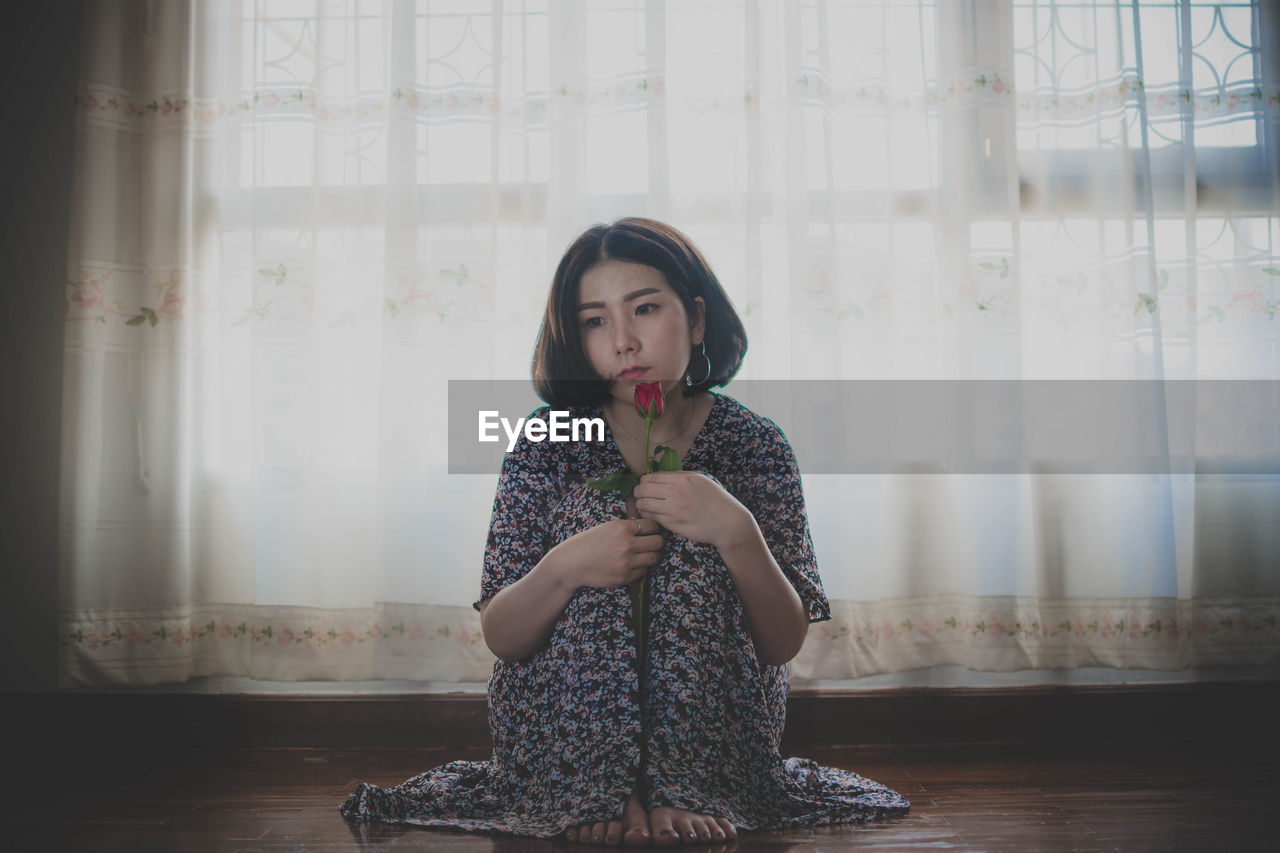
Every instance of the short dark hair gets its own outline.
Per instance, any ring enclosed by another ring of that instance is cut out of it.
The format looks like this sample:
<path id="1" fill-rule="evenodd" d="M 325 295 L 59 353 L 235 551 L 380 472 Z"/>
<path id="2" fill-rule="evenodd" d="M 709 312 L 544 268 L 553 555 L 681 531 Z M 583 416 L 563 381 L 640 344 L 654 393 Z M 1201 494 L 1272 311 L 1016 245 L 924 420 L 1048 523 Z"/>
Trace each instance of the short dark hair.
<path id="1" fill-rule="evenodd" d="M 573 241 L 563 256 L 555 272 L 532 361 L 533 384 L 538 395 L 553 407 L 595 404 L 608 395 L 609 383 L 595 372 L 583 350 L 577 317 L 581 278 L 590 268 L 609 259 L 638 263 L 658 270 L 678 295 L 692 324 L 697 315 L 696 296 L 705 299 L 704 342 L 712 370 L 705 380 L 683 389 L 686 396 L 727 384 L 738 371 L 748 347 L 743 324 L 711 268 L 693 243 L 677 229 L 653 219 L 630 217 L 590 227 Z M 695 376 L 703 371 L 702 347 L 691 352 L 690 370 Z"/>

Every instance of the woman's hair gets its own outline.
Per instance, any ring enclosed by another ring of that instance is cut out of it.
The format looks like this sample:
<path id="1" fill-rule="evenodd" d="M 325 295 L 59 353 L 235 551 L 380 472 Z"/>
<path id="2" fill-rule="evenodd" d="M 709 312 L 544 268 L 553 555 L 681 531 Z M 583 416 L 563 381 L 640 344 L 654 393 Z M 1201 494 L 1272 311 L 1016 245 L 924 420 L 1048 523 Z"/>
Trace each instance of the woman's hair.
<path id="1" fill-rule="evenodd" d="M 608 224 L 598 224 L 583 232 L 567 249 L 555 273 L 532 361 L 533 384 L 538 395 L 552 407 L 594 404 L 608 395 L 609 383 L 596 372 L 584 352 L 577 318 L 581 277 L 592 267 L 609 259 L 639 263 L 659 271 L 679 297 L 692 325 L 697 317 L 696 297 L 703 297 L 706 306 L 704 341 L 712 372 L 704 380 L 684 389 L 685 396 L 728 384 L 739 369 L 747 349 L 746 330 L 713 271 L 690 240 L 673 227 L 649 218 L 627 217 Z M 701 346 L 691 351 L 689 372 L 696 376 L 705 369 Z"/>

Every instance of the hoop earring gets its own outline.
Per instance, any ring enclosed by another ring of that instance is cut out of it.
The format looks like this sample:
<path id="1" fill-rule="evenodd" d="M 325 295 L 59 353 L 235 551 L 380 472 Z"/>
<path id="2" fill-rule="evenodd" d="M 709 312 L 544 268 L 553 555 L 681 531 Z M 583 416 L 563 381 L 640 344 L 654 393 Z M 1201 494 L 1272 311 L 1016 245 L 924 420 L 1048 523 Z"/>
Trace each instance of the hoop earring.
<path id="1" fill-rule="evenodd" d="M 692 387 L 696 384 L 708 381 L 712 372 L 711 362 L 709 357 L 706 352 L 704 340 L 701 346 L 701 351 L 706 361 L 707 368 L 706 373 L 702 379 L 695 382 L 690 375 L 686 374 L 686 383 L 687 387 Z"/>

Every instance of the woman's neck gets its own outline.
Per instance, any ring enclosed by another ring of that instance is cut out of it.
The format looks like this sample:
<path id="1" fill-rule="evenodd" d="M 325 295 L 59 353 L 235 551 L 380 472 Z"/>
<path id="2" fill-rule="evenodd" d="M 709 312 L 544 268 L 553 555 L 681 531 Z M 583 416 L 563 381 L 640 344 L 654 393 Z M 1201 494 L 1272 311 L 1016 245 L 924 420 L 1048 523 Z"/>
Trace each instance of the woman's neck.
<path id="1" fill-rule="evenodd" d="M 664 396 L 664 410 L 662 416 L 654 421 L 650 434 L 650 444 L 674 443 L 688 439 L 699 396 L 685 397 L 682 390 L 677 389 L 669 396 Z M 625 403 L 611 397 L 606 402 L 609 413 L 625 435 L 632 440 L 643 441 L 645 432 L 645 420 L 638 412 L 633 402 Z"/>

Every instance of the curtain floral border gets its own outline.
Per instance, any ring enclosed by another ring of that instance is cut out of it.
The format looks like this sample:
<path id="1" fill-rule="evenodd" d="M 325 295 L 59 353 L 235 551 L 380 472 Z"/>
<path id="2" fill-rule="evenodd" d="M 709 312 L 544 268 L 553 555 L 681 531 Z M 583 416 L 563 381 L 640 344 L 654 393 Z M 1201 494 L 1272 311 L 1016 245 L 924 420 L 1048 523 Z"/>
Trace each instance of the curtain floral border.
<path id="1" fill-rule="evenodd" d="M 353 100 L 321 99 L 312 87 L 265 86 L 237 100 L 199 99 L 177 94 L 136 95 L 105 86 L 90 87 L 74 94 L 76 110 L 96 119 L 184 119 L 188 116 L 207 126 L 235 116 L 306 115 L 320 122 L 362 120 L 395 109 L 423 119 L 496 116 L 538 125 L 554 103 L 578 107 L 621 108 L 646 105 L 667 94 L 665 77 L 639 76 L 596 87 L 562 84 L 549 93 L 506 99 L 486 87 L 460 85 L 440 88 L 396 89 L 386 94 Z M 880 112 L 929 110 L 975 94 L 1011 102 L 1018 112 L 1059 117 L 1080 116 L 1091 119 L 1108 106 L 1136 106 L 1144 97 L 1149 117 L 1180 116 L 1185 106 L 1202 118 L 1248 113 L 1280 113 L 1280 91 L 1265 91 L 1253 82 L 1199 92 L 1166 83 L 1149 90 L 1137 76 L 1070 93 L 1048 91 L 1019 94 L 997 71 L 981 71 L 947 83 L 909 93 L 878 86 L 838 86 L 817 71 L 806 71 L 788 82 L 790 95 L 842 108 L 863 108 Z M 679 105 L 698 112 L 760 108 L 759 88 L 747 87 L 740 94 L 680 99 Z"/>
<path id="2" fill-rule="evenodd" d="M 154 297 L 144 303 L 137 300 L 139 272 L 82 266 L 77 280 L 65 280 L 64 321 L 92 321 L 109 326 L 109 316 L 121 325 L 150 327 L 214 314 L 215 299 L 203 284 L 191 287 L 184 270 L 156 271 L 149 276 Z M 1201 301 L 1192 293 L 1172 297 L 1146 293 L 1128 294 L 1103 271 L 1105 307 L 1115 313 L 1164 310 L 1172 320 L 1193 321 L 1199 325 L 1226 323 L 1229 317 L 1264 316 L 1273 322 L 1280 314 L 1280 299 L 1268 299 L 1267 288 L 1280 278 L 1280 267 L 1239 264 L 1214 292 L 1215 301 Z M 465 262 L 460 261 L 449 266 L 406 270 L 397 275 L 398 292 L 382 299 L 380 311 L 385 318 L 475 319 L 493 310 L 492 295 Z M 223 317 L 235 327 L 253 321 L 279 322 L 320 316 L 311 296 L 305 260 L 285 257 L 272 267 L 256 270 L 252 303 L 246 303 L 235 317 Z M 958 315 L 991 315 L 1009 307 L 1003 304 L 1011 298 L 999 281 L 1010 277 L 1009 257 L 1000 257 L 999 261 L 975 261 L 965 284 L 957 289 L 954 303 L 943 304 L 942 319 L 951 321 Z M 868 315 L 885 314 L 891 304 L 887 294 L 878 291 L 864 304 L 846 303 L 826 306 L 826 313 L 835 314 L 838 322 L 864 320 Z M 819 301 L 830 295 L 829 274 L 818 273 L 810 290 L 800 290 L 801 298 Z M 323 314 L 329 328 L 359 323 L 349 309 Z M 1056 284 L 1060 292 L 1068 295 L 1079 282 L 1059 277 L 1037 291 L 1045 295 Z M 1071 304 L 1055 305 L 1055 321 L 1066 328 L 1072 322 Z M 1158 269 L 1157 292 L 1168 286 L 1168 271 Z M 298 290 L 285 294 L 285 285 Z"/>
<path id="3" fill-rule="evenodd" d="M 990 672 L 1065 666 L 1097 666 L 1166 669 L 1208 664 L 1265 665 L 1280 663 L 1280 598 L 1185 600 L 1159 599 L 1076 599 L 1048 601 L 1028 597 L 951 595 L 875 602 L 832 601 L 833 620 L 812 625 L 804 649 L 790 667 L 797 679 L 845 679 L 926 666 L 959 664 Z M 140 656 L 162 665 L 155 672 L 179 669 L 189 678 L 212 673 L 264 678 L 264 669 L 282 681 L 396 677 L 420 680 L 487 681 L 493 664 L 474 610 L 453 606 L 390 604 L 339 611 L 296 607 L 212 605 L 183 612 L 84 612 L 64 617 L 60 634 L 62 686 L 130 682 L 112 676 L 117 665 L 132 673 Z"/>

